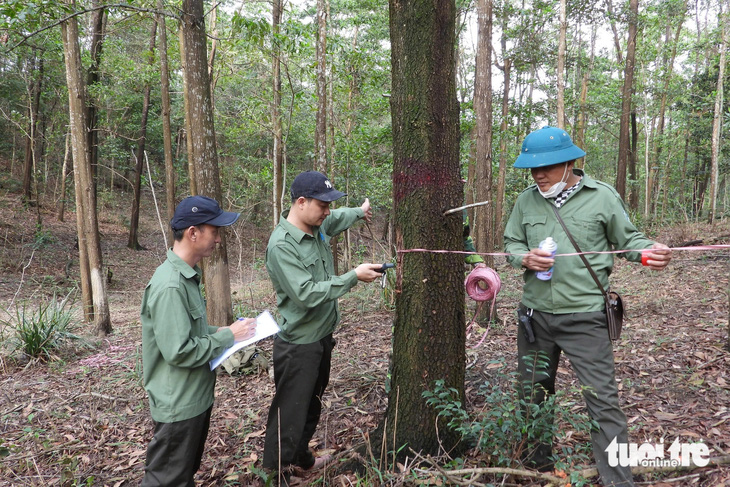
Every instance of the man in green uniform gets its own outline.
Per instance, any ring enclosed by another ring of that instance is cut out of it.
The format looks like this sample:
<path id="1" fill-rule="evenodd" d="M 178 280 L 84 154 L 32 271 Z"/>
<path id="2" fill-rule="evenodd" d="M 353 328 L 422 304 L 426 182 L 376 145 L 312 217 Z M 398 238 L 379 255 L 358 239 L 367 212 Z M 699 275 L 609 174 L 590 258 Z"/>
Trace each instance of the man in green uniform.
<path id="1" fill-rule="evenodd" d="M 671 259 L 671 250 L 665 245 L 651 241 L 636 229 L 627 216 L 622 200 L 612 186 L 592 179 L 574 166 L 575 161 L 586 153 L 576 146 L 564 130 L 552 127 L 545 127 L 526 136 L 514 167 L 530 169 L 535 183 L 520 194 L 505 229 L 505 247 L 511 266 L 525 269 L 521 312 L 529 317 L 534 339 L 527 331 L 523 322 L 519 323 L 518 342 L 519 371 L 522 380 L 539 384 L 549 394 L 555 393 L 555 378 L 561 351 L 567 355 L 578 378 L 585 388 L 584 397 L 589 414 L 599 427 L 592 432 L 593 453 L 603 485 L 633 486 L 630 467 L 609 464 L 606 449 L 614 439 L 621 444 L 628 441 L 626 418 L 619 406 L 612 345 L 607 330 L 604 297 L 579 256 L 564 256 L 554 259 L 549 252 L 538 248 L 541 241 L 550 236 L 557 242 L 558 254 L 576 252 L 556 217 L 553 207 L 559 208 L 560 215 L 582 251 L 638 250 L 619 254 L 628 260 L 640 262 L 644 249 L 646 265 L 655 270 L 664 269 Z M 609 277 L 613 264 L 613 254 L 589 254 L 585 256 L 606 290 L 609 286 Z M 552 469 L 552 443 L 537 445 L 526 458 L 531 465 L 544 470 Z M 548 370 L 532 373 L 521 358 L 543 352 L 549 361 Z M 551 280 L 539 280 L 535 273 L 552 268 L 553 272 Z"/>
<path id="2" fill-rule="evenodd" d="M 370 282 L 381 276 L 379 264 L 363 264 L 340 276 L 335 275 L 330 239 L 361 219 L 370 221 L 372 214 L 368 199 L 358 208 L 339 208 L 330 211 L 330 203 L 346 195 L 335 189 L 325 175 L 315 171 L 309 171 L 298 174 L 291 186 L 292 205 L 290 210 L 283 212 L 279 223 L 270 237 L 266 253 L 266 267 L 277 295 L 277 303 L 281 318 L 281 331 L 274 340 L 273 361 L 276 390 L 268 415 L 263 462 L 264 468 L 276 472 L 282 485 L 288 485 L 292 469 L 313 470 L 321 467 L 329 460 L 328 456 L 316 458 L 308 446 L 320 419 L 322 397 L 329 380 L 332 351 L 335 344 L 332 334 L 340 319 L 337 299 L 356 285 L 358 281 Z"/>
<path id="3" fill-rule="evenodd" d="M 148 447 L 142 486 L 194 486 L 193 478 L 200 465 L 212 410 L 216 376 L 208 362 L 236 342 L 252 337 L 256 328 L 254 319 L 239 320 L 226 327 L 208 326 L 205 301 L 200 291 L 201 271 L 197 264 L 204 257 L 210 256 L 220 242 L 219 227 L 231 226 L 238 218 L 240 214 L 223 211 L 215 200 L 201 196 L 193 196 L 185 199 L 177 206 L 171 224 L 174 235 L 173 247 L 167 253 L 167 260 L 159 266 L 144 291 L 141 309 L 144 385 L 149 397 L 150 412 L 155 424 L 154 436 Z"/>

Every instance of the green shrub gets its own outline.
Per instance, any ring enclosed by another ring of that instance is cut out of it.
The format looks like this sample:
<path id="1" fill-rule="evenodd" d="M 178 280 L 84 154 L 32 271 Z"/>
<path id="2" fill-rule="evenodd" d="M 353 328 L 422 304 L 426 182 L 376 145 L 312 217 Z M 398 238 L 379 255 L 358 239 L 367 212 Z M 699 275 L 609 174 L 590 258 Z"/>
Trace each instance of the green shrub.
<path id="1" fill-rule="evenodd" d="M 17 343 L 16 349 L 31 357 L 43 358 L 47 359 L 51 357 L 51 353 L 65 340 L 79 338 L 70 331 L 76 324 L 73 309 L 73 300 L 70 294 L 59 300 L 55 294 L 50 300 L 40 303 L 38 307 L 31 308 L 25 303 L 20 306 L 16 306 L 15 318 L 6 321 L 0 320 L 0 323 L 6 327 L 14 329 Z"/>
<path id="2" fill-rule="evenodd" d="M 498 467 L 520 467 L 522 457 L 541 443 L 550 443 L 553 437 L 558 439 L 567 432 L 561 430 L 561 425 L 569 424 L 576 432 L 587 433 L 596 425 L 585 413 L 573 411 L 571 397 L 577 390 L 561 391 L 547 397 L 541 403 L 536 400 L 541 385 L 532 386 L 532 381 L 520 382 L 516 372 L 506 373 L 504 360 L 492 362 L 499 365 L 494 382 L 486 381 L 476 394 L 484 398 L 484 407 L 470 416 L 459 399 L 457 390 L 445 387 L 443 380 L 437 380 L 434 391 L 427 391 L 423 394 L 429 404 L 438 409 L 438 415 L 448 420 L 448 425 L 460 434 L 480 454 L 486 455 L 488 465 Z M 589 441 L 568 450 L 571 463 L 588 461 L 591 448 Z M 547 360 L 544 354 L 525 358 L 533 375 L 547 367 Z M 564 465 L 555 455 L 556 466 Z"/>

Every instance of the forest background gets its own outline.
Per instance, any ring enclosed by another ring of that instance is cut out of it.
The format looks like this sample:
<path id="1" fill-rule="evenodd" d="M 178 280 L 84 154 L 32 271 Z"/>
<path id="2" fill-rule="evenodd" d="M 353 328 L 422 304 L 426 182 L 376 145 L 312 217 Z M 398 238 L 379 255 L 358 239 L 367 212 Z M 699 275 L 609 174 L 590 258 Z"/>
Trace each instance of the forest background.
<path id="1" fill-rule="evenodd" d="M 698 241 L 722 242 L 727 229 L 729 164 L 722 125 L 729 115 L 724 95 L 727 40 L 726 4 L 712 1 L 608 2 L 457 2 L 455 6 L 455 93 L 458 100 L 458 162 L 467 202 L 491 201 L 469 213 L 480 253 L 499 251 L 502 225 L 517 195 L 530 183 L 529 173 L 511 168 L 525 134 L 546 124 L 564 127 L 588 154 L 582 163 L 589 175 L 614 184 L 625 198 L 631 218 L 642 230 L 675 246 Z M 71 224 L 58 225 L 85 202 L 72 189 L 83 168 L 74 168 L 74 134 L 83 133 L 91 172 L 86 192 L 95 194 L 85 222 L 76 218 L 77 245 L 84 249 L 86 236 L 104 236 L 97 263 L 110 291 L 124 277 L 126 293 L 143 287 L 146 276 L 125 268 L 144 261 L 152 269 L 160 255 L 143 257 L 146 250 L 164 248 L 164 225 L 175 202 L 205 185 L 196 170 L 190 120 L 186 119 L 186 95 L 194 91 L 186 77 L 185 36 L 181 13 L 190 2 L 22 2 L 7 0 L 1 5 L 0 147 L 6 208 L 25 223 L 7 222 L 3 268 L 18 279 L 8 286 L 4 343 L 11 344 L 12 306 L 97 284 L 76 274 L 74 244 L 58 234 Z M 259 265 L 266 239 L 286 201 L 286 184 L 300 171 L 314 168 L 327 173 L 349 196 L 341 204 L 354 205 L 369 197 L 379 217 L 373 229 L 346 236 L 337 250 L 344 270 L 361 260 L 390 260 L 395 246 L 394 155 L 391 115 L 391 39 L 387 3 L 380 1 L 325 1 L 313 2 L 199 2 L 205 18 L 205 64 L 214 122 L 216 192 L 226 209 L 243 212 L 241 231 L 231 236 L 233 291 L 240 294 L 249 265 Z M 96 323 L 85 332 L 109 335 L 119 321 L 117 334 L 134 333 L 134 313 L 115 317 L 114 296 L 100 300 L 91 290 L 83 308 L 85 319 Z M 68 475 L 74 483 L 93 477 L 82 458 L 55 445 L 45 478 Z M 69 70 L 69 39 L 76 42 L 80 64 L 73 69 L 83 78 L 86 131 L 75 130 Z M 223 306 L 245 315 L 271 303 L 248 288 L 249 297 L 236 296 Z M 721 294 L 712 324 L 727 323 L 727 274 L 711 285 Z M 61 267 L 32 287 L 23 278 L 40 262 Z M 9 407 L 3 417 L 33 421 L 33 401 L 20 409 Z M 9 434 L 2 452 L 12 456 L 23 442 Z M 373 311 L 377 316 L 395 300 L 384 291 Z M 138 468 L 144 430 L 134 448 L 129 466 Z M 705 352 L 707 367 L 722 365 L 726 358 Z M 12 475 L 28 476 L 27 456 Z M 725 424 L 726 406 L 712 428 Z M 214 485 L 222 474 L 214 470 L 208 481 Z M 77 36 L 66 26 L 76 19 Z M 10 359 L 5 373 L 19 366 Z"/>

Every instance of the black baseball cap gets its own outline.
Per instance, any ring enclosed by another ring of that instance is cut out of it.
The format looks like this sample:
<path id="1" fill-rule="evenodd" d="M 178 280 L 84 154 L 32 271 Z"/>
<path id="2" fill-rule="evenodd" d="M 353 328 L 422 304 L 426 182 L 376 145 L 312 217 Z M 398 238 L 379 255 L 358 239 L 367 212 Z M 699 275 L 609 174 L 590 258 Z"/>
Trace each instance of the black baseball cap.
<path id="1" fill-rule="evenodd" d="M 231 225 L 236 222 L 241 213 L 223 211 L 215 199 L 203 196 L 197 195 L 185 198 L 177 205 L 174 215 L 170 223 L 171 227 L 176 230 L 185 229 L 189 227 L 203 224 L 207 224 L 218 227 L 222 227 Z"/>
<path id="2" fill-rule="evenodd" d="M 299 174 L 294 180 L 290 190 L 293 201 L 299 197 L 312 198 L 326 202 L 334 201 L 346 195 L 346 194 L 335 189 L 333 185 L 325 175 L 316 171 L 307 171 Z"/>

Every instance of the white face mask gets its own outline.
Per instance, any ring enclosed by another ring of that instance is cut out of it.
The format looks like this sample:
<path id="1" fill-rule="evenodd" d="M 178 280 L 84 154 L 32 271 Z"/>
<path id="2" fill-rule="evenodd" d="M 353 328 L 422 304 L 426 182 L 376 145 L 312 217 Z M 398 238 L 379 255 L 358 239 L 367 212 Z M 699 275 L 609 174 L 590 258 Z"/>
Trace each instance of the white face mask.
<path id="1" fill-rule="evenodd" d="M 561 181 L 551 186 L 547 191 L 541 191 L 538 186 L 538 190 L 544 198 L 551 198 L 555 197 L 565 188 L 567 184 L 567 180 L 563 181 L 567 173 L 567 169 L 568 165 L 566 163 L 563 176 L 561 177 Z"/>

